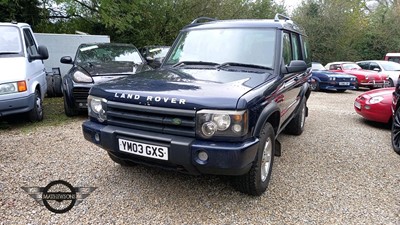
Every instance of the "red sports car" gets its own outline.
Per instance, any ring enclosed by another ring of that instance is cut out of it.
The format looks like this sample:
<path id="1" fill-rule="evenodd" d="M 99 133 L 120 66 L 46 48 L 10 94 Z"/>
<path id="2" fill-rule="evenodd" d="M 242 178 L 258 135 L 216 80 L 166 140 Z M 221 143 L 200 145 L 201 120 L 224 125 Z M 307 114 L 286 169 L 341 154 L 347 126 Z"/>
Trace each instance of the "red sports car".
<path id="1" fill-rule="evenodd" d="M 391 87 L 389 88 L 385 88 L 368 91 L 358 96 L 355 100 L 354 105 L 355 111 L 366 119 L 369 120 L 378 122 L 387 123 L 391 122 L 392 114 L 392 94 L 396 87 Z"/>
<path id="2" fill-rule="evenodd" d="M 365 70 L 360 67 L 360 66 L 353 62 L 331 62 L 333 63 L 328 63 L 325 67 L 326 69 L 331 71 L 344 73 L 356 76 L 357 78 L 356 88 L 361 87 L 377 88 L 388 87 L 389 85 L 388 75 L 386 74 L 384 75 L 379 73 L 375 71 Z"/>

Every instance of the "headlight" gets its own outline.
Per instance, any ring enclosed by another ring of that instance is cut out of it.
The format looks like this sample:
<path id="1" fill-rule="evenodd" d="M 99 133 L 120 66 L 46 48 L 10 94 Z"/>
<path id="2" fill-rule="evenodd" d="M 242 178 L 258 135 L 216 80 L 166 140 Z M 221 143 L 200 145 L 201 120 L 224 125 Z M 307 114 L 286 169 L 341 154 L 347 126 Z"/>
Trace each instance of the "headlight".
<path id="1" fill-rule="evenodd" d="M 96 118 L 99 122 L 103 122 L 107 120 L 107 116 L 106 112 L 107 106 L 107 101 L 106 99 L 93 96 L 89 95 L 87 101 L 88 99 L 88 113 L 89 117 L 91 117 Z"/>
<path id="2" fill-rule="evenodd" d="M 0 95 L 14 93 L 19 92 L 23 92 L 27 90 L 26 82 L 24 81 L 17 81 L 19 82 L 15 82 L 0 84 Z"/>
<path id="3" fill-rule="evenodd" d="M 234 137 L 238 137 L 242 136 L 246 134 L 248 129 L 248 120 L 246 111 L 230 111 L 208 110 L 201 110 L 197 112 L 196 121 L 197 128 L 196 129 L 196 133 L 200 136 L 204 138 L 218 137 L 225 136 Z"/>
<path id="4" fill-rule="evenodd" d="M 334 77 L 330 77 L 329 80 L 334 81 L 337 79 Z"/>
<path id="5" fill-rule="evenodd" d="M 73 79 L 75 82 L 82 83 L 92 83 L 93 81 L 92 77 L 80 71 L 76 71 L 73 75 Z"/>
<path id="6" fill-rule="evenodd" d="M 369 104 L 375 104 L 381 102 L 384 98 L 381 96 L 375 96 L 377 97 L 373 97 L 369 100 Z"/>

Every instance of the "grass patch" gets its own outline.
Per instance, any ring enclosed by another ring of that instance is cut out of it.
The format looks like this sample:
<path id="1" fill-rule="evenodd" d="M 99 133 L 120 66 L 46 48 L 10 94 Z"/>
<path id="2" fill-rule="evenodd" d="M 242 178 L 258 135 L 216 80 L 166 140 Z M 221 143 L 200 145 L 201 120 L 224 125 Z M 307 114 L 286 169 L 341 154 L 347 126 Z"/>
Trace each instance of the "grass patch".
<path id="1" fill-rule="evenodd" d="M 56 98 L 44 98 L 43 105 L 44 117 L 42 121 L 33 123 L 28 120 L 25 114 L 21 114 L 5 117 L 0 119 L 0 132 L 10 131 L 11 130 L 19 130 L 23 132 L 29 132 L 37 129 L 42 127 L 51 126 L 57 126 L 71 122 L 76 121 L 82 120 L 88 116 L 84 112 L 82 115 L 75 117 L 71 118 L 66 116 L 64 112 L 63 101 L 63 97 L 58 97 Z"/>

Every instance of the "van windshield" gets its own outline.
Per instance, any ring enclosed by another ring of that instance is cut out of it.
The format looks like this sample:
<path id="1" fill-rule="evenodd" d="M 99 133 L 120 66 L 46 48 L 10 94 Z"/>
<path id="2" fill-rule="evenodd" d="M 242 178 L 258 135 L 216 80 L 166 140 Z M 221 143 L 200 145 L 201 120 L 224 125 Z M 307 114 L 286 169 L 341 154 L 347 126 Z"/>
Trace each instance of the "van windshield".
<path id="1" fill-rule="evenodd" d="M 236 63 L 257 65 L 265 67 L 273 67 L 274 61 L 276 37 L 276 31 L 272 29 L 235 28 L 230 28 L 226 29 L 206 29 L 192 30 L 181 34 L 177 43 L 166 61 L 166 65 L 173 65 L 182 62 L 207 62 L 217 64 L 222 64 L 227 62 Z"/>
<path id="2" fill-rule="evenodd" d="M 0 26 L 0 54 L 9 54 L 20 53 L 22 50 L 20 34 L 19 30 L 17 27 L 9 26 Z"/>

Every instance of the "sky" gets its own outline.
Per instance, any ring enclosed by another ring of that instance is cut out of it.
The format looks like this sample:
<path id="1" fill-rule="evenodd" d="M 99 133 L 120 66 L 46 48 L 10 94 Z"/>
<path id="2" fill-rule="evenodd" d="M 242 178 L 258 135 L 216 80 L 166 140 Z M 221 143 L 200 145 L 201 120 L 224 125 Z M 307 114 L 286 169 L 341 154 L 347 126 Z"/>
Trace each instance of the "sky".
<path id="1" fill-rule="evenodd" d="M 294 9 L 303 1 L 301 0 L 275 0 L 276 2 L 282 4 L 280 3 L 284 3 L 285 6 L 289 13 L 291 14 Z"/>

